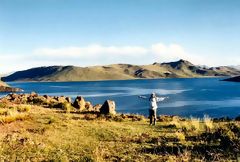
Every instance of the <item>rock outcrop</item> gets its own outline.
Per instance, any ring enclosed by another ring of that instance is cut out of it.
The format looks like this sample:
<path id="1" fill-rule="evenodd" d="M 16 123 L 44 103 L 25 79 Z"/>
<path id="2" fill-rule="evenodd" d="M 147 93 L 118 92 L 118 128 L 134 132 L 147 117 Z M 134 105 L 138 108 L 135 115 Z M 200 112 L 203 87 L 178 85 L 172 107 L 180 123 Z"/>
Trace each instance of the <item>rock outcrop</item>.
<path id="1" fill-rule="evenodd" d="M 81 111 L 85 110 L 85 105 L 86 103 L 83 97 L 81 96 L 77 96 L 73 104 L 73 108 L 74 106 L 75 108 L 80 110 Z"/>
<path id="2" fill-rule="evenodd" d="M 6 96 L 0 99 L 0 101 L 5 102 L 11 102 L 15 104 L 29 104 L 38 105 L 50 108 L 55 107 L 60 103 L 72 103 L 70 102 L 71 100 L 67 97 L 62 96 L 60 97 L 54 97 L 46 95 L 41 96 L 34 92 L 30 93 L 32 94 L 19 94 L 13 93 L 9 94 Z"/>
<path id="3" fill-rule="evenodd" d="M 100 112 L 100 108 L 102 107 L 102 104 L 98 104 L 94 106 L 93 105 L 93 110 L 96 112 Z"/>
<path id="4" fill-rule="evenodd" d="M 95 111 L 93 108 L 93 104 L 92 106 L 91 102 L 87 101 L 86 103 L 85 101 L 85 110 L 88 111 Z"/>
<path id="5" fill-rule="evenodd" d="M 115 108 L 116 110 L 116 105 L 114 101 L 108 100 L 106 100 L 100 109 L 100 113 L 103 114 L 116 114 Z"/>
<path id="6" fill-rule="evenodd" d="M 87 101 L 81 96 L 77 96 L 73 103 L 71 102 L 71 98 L 69 97 L 62 96 L 58 96 L 38 95 L 37 93 L 33 92 L 30 94 L 20 94 L 12 93 L 0 99 L 0 102 L 10 103 L 17 104 L 28 104 L 41 106 L 47 108 L 58 108 L 69 111 L 74 110 L 80 112 L 92 112 L 104 114 L 116 114 L 115 107 L 115 102 L 110 100 L 105 101 L 104 105 L 98 104 L 94 106 L 93 106 L 91 102 Z"/>

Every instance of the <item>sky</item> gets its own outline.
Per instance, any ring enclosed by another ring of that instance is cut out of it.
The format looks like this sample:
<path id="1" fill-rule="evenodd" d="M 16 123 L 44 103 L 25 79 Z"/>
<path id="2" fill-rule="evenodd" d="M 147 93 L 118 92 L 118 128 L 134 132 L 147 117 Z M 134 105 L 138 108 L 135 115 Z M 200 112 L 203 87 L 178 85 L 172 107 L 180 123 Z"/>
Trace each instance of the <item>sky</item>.
<path id="1" fill-rule="evenodd" d="M 89 66 L 121 63 L 142 64 L 151 64 L 155 62 L 162 62 L 175 61 L 179 59 L 185 59 L 197 65 L 217 66 L 224 65 L 240 65 L 240 0 L 130 0 L 0 0 L 0 73 L 7 73 L 39 66 L 63 65 Z"/>

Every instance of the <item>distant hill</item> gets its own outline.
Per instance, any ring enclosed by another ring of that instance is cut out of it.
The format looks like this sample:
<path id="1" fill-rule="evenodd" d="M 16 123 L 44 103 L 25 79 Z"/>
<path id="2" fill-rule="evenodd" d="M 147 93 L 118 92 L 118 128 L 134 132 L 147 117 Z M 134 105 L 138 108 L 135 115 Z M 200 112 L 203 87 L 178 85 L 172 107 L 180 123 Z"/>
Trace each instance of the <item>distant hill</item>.
<path id="1" fill-rule="evenodd" d="M 6 77 L 1 78 L 4 81 L 83 81 L 106 80 L 115 80 L 147 78 L 189 78 L 196 77 L 219 76 L 233 76 L 240 75 L 240 70 L 230 67 L 225 66 L 208 68 L 203 66 L 197 66 L 185 60 L 180 60 L 175 62 L 161 63 L 156 63 L 148 65 L 142 65 L 120 64 L 115 64 L 104 66 L 79 67 L 73 66 L 59 66 L 39 67 L 21 71 L 16 72 Z"/>
<path id="2" fill-rule="evenodd" d="M 236 76 L 238 77 L 234 77 L 223 80 L 224 81 L 238 82 L 240 82 L 240 76 Z"/>
<path id="3" fill-rule="evenodd" d="M 240 65 L 236 66 L 231 66 L 234 68 L 240 70 Z"/>

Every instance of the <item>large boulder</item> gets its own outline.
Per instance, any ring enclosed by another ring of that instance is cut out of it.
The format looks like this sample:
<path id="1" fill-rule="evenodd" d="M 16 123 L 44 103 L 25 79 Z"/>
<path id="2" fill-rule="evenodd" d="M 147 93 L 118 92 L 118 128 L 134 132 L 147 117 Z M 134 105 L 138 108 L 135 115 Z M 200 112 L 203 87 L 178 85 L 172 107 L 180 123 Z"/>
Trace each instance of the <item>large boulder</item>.
<path id="1" fill-rule="evenodd" d="M 102 104 L 98 104 L 94 106 L 93 107 L 93 111 L 100 112 L 100 108 L 102 107 Z"/>
<path id="2" fill-rule="evenodd" d="M 88 111 L 94 111 L 93 107 L 91 103 L 92 102 L 87 101 L 86 103 L 85 101 L 85 110 Z"/>
<path id="3" fill-rule="evenodd" d="M 73 108 L 74 106 L 75 108 L 80 110 L 81 111 L 85 110 L 85 103 L 86 105 L 84 98 L 81 96 L 77 96 L 73 104 Z"/>
<path id="4" fill-rule="evenodd" d="M 52 97 L 47 95 L 43 95 L 43 96 L 46 100 L 47 104 L 48 103 L 52 102 L 53 98 Z"/>
<path id="5" fill-rule="evenodd" d="M 72 103 L 72 101 L 70 97 L 67 97 L 65 98 L 66 102 L 71 103 Z"/>
<path id="6" fill-rule="evenodd" d="M 103 114 L 116 114 L 115 107 L 116 109 L 116 105 L 115 102 L 110 100 L 106 100 L 100 109 L 100 113 Z"/>

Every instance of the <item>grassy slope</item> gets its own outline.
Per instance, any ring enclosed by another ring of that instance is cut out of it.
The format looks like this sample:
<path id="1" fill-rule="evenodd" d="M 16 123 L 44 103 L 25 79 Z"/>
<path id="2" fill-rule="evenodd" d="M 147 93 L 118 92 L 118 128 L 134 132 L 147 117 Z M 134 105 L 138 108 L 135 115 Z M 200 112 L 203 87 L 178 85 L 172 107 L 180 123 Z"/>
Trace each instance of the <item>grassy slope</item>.
<path id="1" fill-rule="evenodd" d="M 95 80 L 106 80 L 125 79 L 132 79 L 134 78 L 124 73 L 120 73 L 118 69 L 112 68 L 111 70 L 103 68 L 103 67 L 86 68 L 76 67 L 72 67 L 68 69 L 66 69 L 60 73 L 53 74 L 51 75 L 40 79 L 40 80 L 63 81 L 75 81 L 82 80 L 80 81 Z"/>
<path id="2" fill-rule="evenodd" d="M 208 144 L 206 140 L 200 140 L 193 139 L 203 133 L 212 132 L 220 127 L 226 129 L 227 135 L 233 140 L 239 141 L 239 134 L 235 134 L 227 127 L 230 123 L 221 122 L 215 123 L 208 120 L 204 123 L 200 122 L 196 119 L 181 121 L 177 117 L 165 122 L 158 122 L 158 125 L 154 127 L 148 126 L 147 120 L 143 118 L 139 121 L 129 119 L 123 119 L 118 116 L 106 121 L 106 117 L 95 118 L 95 114 L 76 114 L 62 113 L 56 110 L 45 109 L 40 107 L 32 107 L 29 113 L 29 107 L 24 111 L 24 105 L 20 107 L 21 113 L 25 114 L 22 119 L 24 121 L 17 121 L 0 125 L 0 159 L 6 159 L 15 161 L 16 159 L 24 161 L 44 161 L 54 160 L 69 161 L 135 161 L 174 161 L 181 159 L 187 161 L 191 159 L 204 159 L 206 155 L 192 151 L 195 147 L 203 151 L 208 150 L 209 146 L 213 151 L 217 151 L 207 158 L 218 160 L 236 158 L 229 153 L 227 149 L 219 145 L 219 140 L 215 137 Z M 227 154 L 223 156 L 219 155 L 218 151 L 214 150 L 215 146 Z M 178 153 L 176 149 L 181 151 L 181 147 L 187 147 L 191 149 Z M 238 133 L 240 132 L 239 123 L 230 122 L 238 126 Z M 229 141 L 226 145 L 230 145 Z M 185 132 L 182 131 L 184 127 Z"/>
<path id="3" fill-rule="evenodd" d="M 186 78 L 197 77 L 214 76 L 218 76 L 235 75 L 240 74 L 240 71 L 229 67 L 207 68 L 203 68 L 194 65 L 187 61 L 181 60 L 176 62 L 159 64 L 158 63 L 149 65 L 141 65 L 119 64 L 115 64 L 104 66 L 94 66 L 83 68 L 84 67 L 67 66 L 63 67 L 63 66 L 46 67 L 36 68 L 16 73 L 5 78 L 9 81 L 82 81 L 105 80 L 121 80 L 128 79 L 151 78 Z"/>

